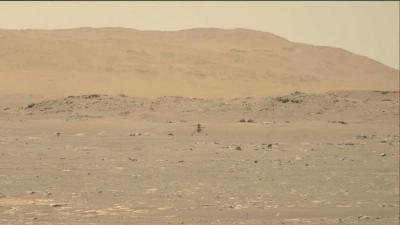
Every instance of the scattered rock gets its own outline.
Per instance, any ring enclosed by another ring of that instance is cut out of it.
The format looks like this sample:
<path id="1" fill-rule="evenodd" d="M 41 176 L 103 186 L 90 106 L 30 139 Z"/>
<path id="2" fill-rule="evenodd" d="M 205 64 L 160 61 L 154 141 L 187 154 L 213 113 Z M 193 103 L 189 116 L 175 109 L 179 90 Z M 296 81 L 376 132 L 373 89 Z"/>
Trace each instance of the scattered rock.
<path id="1" fill-rule="evenodd" d="M 344 125 L 349 124 L 347 122 L 343 121 L 328 121 L 328 123 L 336 123 Z"/>
<path id="2" fill-rule="evenodd" d="M 376 136 L 374 135 L 369 135 L 362 134 L 358 135 L 354 138 L 363 140 L 368 139 L 372 139 Z"/>
<path id="3" fill-rule="evenodd" d="M 245 122 L 250 123 L 254 123 L 256 122 L 252 119 L 247 119 L 247 120 L 243 118 L 238 121 L 241 123 L 247 123 Z"/>
<path id="4" fill-rule="evenodd" d="M 68 204 L 56 204 L 58 203 L 50 205 L 55 208 L 60 207 L 66 206 Z"/>
<path id="5" fill-rule="evenodd" d="M 227 148 L 231 150 L 236 150 L 241 151 L 242 150 L 241 146 L 237 145 L 228 145 L 230 146 L 225 146 L 222 148 Z"/>
<path id="6" fill-rule="evenodd" d="M 285 103 L 294 103 L 298 104 L 303 102 L 303 100 L 296 97 L 282 96 L 281 97 L 277 97 L 276 99 L 278 102 Z"/>
<path id="7" fill-rule="evenodd" d="M 368 216 L 358 216 L 358 219 L 361 220 L 367 220 L 371 218 Z"/>
<path id="8" fill-rule="evenodd" d="M 139 160 L 136 158 L 129 157 L 129 160 L 133 162 L 137 162 Z"/>
<path id="9" fill-rule="evenodd" d="M 102 96 L 98 94 L 91 94 L 89 95 L 82 95 L 81 97 L 85 99 L 99 98 Z"/>

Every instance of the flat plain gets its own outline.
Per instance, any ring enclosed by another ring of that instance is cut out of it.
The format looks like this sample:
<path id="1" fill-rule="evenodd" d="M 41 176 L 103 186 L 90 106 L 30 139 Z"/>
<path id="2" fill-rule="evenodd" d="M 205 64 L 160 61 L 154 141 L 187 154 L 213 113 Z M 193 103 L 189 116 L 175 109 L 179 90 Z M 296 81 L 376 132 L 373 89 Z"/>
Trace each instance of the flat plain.
<path id="1" fill-rule="evenodd" d="M 0 125 L 0 224 L 205 224 L 399 224 L 399 92 L 379 91 L 348 91 L 317 94 L 297 92 L 284 96 L 260 98 L 205 99 L 180 97 L 136 98 L 123 95 L 83 95 L 34 101 L 3 100 L 1 104 Z"/>

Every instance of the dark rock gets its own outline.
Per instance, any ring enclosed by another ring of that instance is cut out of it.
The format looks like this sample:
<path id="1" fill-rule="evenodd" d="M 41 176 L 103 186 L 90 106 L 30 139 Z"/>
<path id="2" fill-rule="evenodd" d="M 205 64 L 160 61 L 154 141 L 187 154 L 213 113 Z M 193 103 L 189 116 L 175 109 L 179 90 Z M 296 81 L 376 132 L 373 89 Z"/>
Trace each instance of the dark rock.
<path id="1" fill-rule="evenodd" d="M 243 149 L 239 146 L 237 146 L 236 145 L 235 150 L 241 151 Z"/>
<path id="2" fill-rule="evenodd" d="M 347 122 L 343 121 L 327 121 L 330 123 L 336 123 L 345 125 L 348 124 Z"/>
<path id="3" fill-rule="evenodd" d="M 68 205 L 66 204 L 52 204 L 51 206 L 55 208 L 58 207 L 62 207 Z"/>

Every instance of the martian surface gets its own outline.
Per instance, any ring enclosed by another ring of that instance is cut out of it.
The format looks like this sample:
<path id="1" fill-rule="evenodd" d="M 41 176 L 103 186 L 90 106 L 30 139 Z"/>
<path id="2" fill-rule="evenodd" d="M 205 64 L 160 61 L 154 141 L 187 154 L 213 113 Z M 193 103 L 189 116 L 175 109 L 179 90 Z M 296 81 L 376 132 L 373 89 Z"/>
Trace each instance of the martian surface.
<path id="1" fill-rule="evenodd" d="M 0 30 L 0 224 L 9 225 L 35 224 L 52 225 L 115 225 L 150 224 L 224 225 L 371 224 L 399 225 L 399 71 L 368 58 L 340 49 L 296 43 L 269 33 L 240 29 L 195 29 L 172 32 L 147 31 L 119 28 L 81 28 L 61 30 Z"/>

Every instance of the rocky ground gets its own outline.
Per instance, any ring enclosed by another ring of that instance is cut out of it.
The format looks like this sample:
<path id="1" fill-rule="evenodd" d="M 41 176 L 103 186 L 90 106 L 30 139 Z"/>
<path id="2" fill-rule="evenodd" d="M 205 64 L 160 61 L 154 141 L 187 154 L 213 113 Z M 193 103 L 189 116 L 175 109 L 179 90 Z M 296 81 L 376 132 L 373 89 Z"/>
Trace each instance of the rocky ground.
<path id="1" fill-rule="evenodd" d="M 355 91 L 314 94 L 296 92 L 286 96 L 261 98 L 210 99 L 175 97 L 163 97 L 151 99 L 103 95 L 84 95 L 22 103 L 23 101 L 0 101 L 0 224 L 180 224 L 395 224 L 399 222 L 399 92 Z"/>

